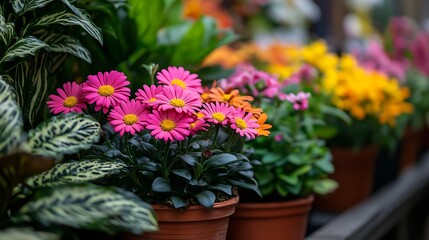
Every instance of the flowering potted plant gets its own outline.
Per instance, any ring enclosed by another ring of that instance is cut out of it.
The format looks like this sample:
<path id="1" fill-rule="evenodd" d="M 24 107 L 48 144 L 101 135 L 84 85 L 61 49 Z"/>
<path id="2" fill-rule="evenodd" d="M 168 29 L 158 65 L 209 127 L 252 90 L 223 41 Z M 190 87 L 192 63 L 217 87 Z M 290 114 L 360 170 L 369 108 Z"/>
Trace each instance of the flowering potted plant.
<path id="1" fill-rule="evenodd" d="M 225 94 L 226 96 L 238 92 L 251 95 L 254 99 L 253 104 L 264 110 L 258 118 L 259 128 L 259 134 L 268 136 L 244 143 L 242 150 L 245 155 L 249 156 L 254 166 L 255 176 L 262 194 L 262 198 L 244 190 L 240 192 L 241 202 L 237 205 L 235 214 L 231 218 L 228 239 L 259 239 L 268 237 L 270 239 L 303 239 L 307 223 L 307 216 L 313 201 L 313 193 L 325 194 L 331 191 L 336 187 L 336 183 L 328 178 L 328 174 L 333 172 L 330 153 L 323 140 L 318 136 L 317 129 L 325 124 L 321 118 L 323 105 L 322 99 L 311 99 L 311 96 L 319 98 L 310 86 L 302 84 L 281 83 L 276 76 L 261 71 L 248 64 L 237 66 L 235 73 L 229 77 L 219 81 L 219 86 L 225 89 L 229 89 Z M 215 94 L 217 90 L 213 88 L 209 97 Z"/>
<path id="2" fill-rule="evenodd" d="M 105 122 L 102 140 L 87 151 L 81 153 L 82 159 L 103 158 L 106 162 L 115 161 L 125 165 L 120 174 L 113 175 L 103 183 L 116 186 L 135 193 L 142 199 L 152 205 L 158 217 L 160 232 L 144 234 L 145 240 L 173 234 L 182 234 L 176 238 L 199 239 L 208 232 L 208 239 L 221 239 L 225 237 L 229 215 L 233 213 L 235 205 L 238 201 L 237 188 L 251 189 L 259 195 L 259 190 L 253 175 L 253 169 L 248 158 L 233 147 L 241 139 L 253 139 L 257 137 L 259 125 L 253 114 L 254 110 L 246 97 L 235 97 L 233 104 L 222 103 L 216 99 L 207 100 L 199 77 L 180 67 L 169 67 L 158 72 L 153 64 L 149 68 L 153 82 L 156 74 L 156 84 L 145 85 L 135 93 L 135 98 L 130 100 L 131 90 L 126 86 L 130 84 L 123 73 L 115 71 L 106 72 L 88 76 L 87 81 L 82 84 L 68 83 L 73 89 L 66 90 L 65 94 L 51 95 L 48 103 L 53 113 L 65 111 L 96 111 L 94 116 Z M 176 228 L 172 222 L 191 223 L 190 234 Z M 222 225 L 218 228 L 207 227 L 204 215 Z M 74 102 L 66 106 L 62 104 L 72 97 Z"/>

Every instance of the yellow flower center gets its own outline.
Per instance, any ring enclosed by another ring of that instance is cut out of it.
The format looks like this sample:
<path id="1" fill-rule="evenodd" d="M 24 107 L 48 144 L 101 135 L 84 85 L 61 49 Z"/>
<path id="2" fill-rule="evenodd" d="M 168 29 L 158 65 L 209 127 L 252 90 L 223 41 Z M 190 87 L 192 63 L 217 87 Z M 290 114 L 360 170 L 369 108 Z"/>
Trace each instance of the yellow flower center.
<path id="1" fill-rule="evenodd" d="M 172 105 L 172 106 L 181 108 L 185 106 L 185 102 L 181 99 L 173 98 L 175 99 L 171 99 L 169 103 Z"/>
<path id="2" fill-rule="evenodd" d="M 104 85 L 99 87 L 98 92 L 101 96 L 105 96 L 105 97 L 113 95 L 115 91 L 113 87 L 110 85 Z"/>
<path id="3" fill-rule="evenodd" d="M 197 118 L 201 118 L 200 119 L 204 117 L 205 115 L 203 113 L 199 112 L 197 113 L 196 114 Z"/>
<path id="4" fill-rule="evenodd" d="M 230 94 L 227 94 L 223 95 L 223 100 L 225 101 L 229 101 L 231 99 L 231 95 Z"/>
<path id="5" fill-rule="evenodd" d="M 202 92 L 201 97 L 204 102 L 207 102 L 209 99 L 209 94 L 207 93 L 203 93 Z"/>
<path id="6" fill-rule="evenodd" d="M 221 122 L 225 119 L 225 115 L 223 113 L 217 112 L 212 114 L 212 118 L 220 122 Z"/>
<path id="7" fill-rule="evenodd" d="M 186 87 L 187 87 L 185 82 L 179 79 L 176 78 L 172 80 L 170 84 L 172 85 L 176 85 L 182 87 L 180 88 L 186 89 Z"/>
<path id="8" fill-rule="evenodd" d="M 236 123 L 237 127 L 241 129 L 242 130 L 246 129 L 247 128 L 247 124 L 246 123 L 243 119 L 239 118 L 236 118 Z"/>
<path id="9" fill-rule="evenodd" d="M 190 129 L 191 129 L 195 128 L 196 124 L 197 123 L 191 123 L 190 125 Z"/>
<path id="10" fill-rule="evenodd" d="M 124 116 L 123 119 L 124 123 L 127 125 L 131 125 L 135 124 L 138 120 L 138 117 L 134 114 L 128 114 Z"/>
<path id="11" fill-rule="evenodd" d="M 149 102 L 152 103 L 156 101 L 156 98 L 153 97 L 149 99 Z"/>
<path id="12" fill-rule="evenodd" d="M 169 119 L 166 119 L 161 122 L 161 128 L 164 132 L 165 131 L 169 132 L 173 130 L 176 126 L 175 122 Z"/>
<path id="13" fill-rule="evenodd" d="M 73 96 L 70 96 L 66 98 L 63 103 L 63 106 L 69 108 L 74 107 L 77 103 L 77 98 Z"/>

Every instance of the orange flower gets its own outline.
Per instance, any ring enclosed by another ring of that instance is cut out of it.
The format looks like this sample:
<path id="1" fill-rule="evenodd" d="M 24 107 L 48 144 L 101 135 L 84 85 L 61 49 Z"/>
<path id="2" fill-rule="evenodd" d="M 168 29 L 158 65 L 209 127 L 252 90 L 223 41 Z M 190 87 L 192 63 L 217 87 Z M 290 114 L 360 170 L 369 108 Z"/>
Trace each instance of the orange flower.
<path id="1" fill-rule="evenodd" d="M 259 118 L 259 117 L 262 113 L 262 109 L 260 108 L 255 108 L 248 102 L 244 102 L 244 103 L 238 106 L 234 106 L 236 107 L 244 109 L 247 112 L 252 113 L 255 118 Z"/>
<path id="2" fill-rule="evenodd" d="M 271 131 L 267 130 L 272 128 L 272 125 L 271 124 L 267 124 L 265 123 L 268 117 L 266 113 L 262 113 L 257 120 L 257 123 L 261 126 L 257 129 L 258 135 L 259 136 L 267 136 L 271 133 L 269 132 Z"/>
<path id="3" fill-rule="evenodd" d="M 218 87 L 210 89 L 210 92 L 209 97 L 211 101 L 224 102 L 229 103 L 231 106 L 238 107 L 242 106 L 247 101 L 253 101 L 253 97 L 249 96 L 240 96 L 239 94 L 239 90 L 235 89 L 229 92 L 225 92 L 222 88 Z"/>

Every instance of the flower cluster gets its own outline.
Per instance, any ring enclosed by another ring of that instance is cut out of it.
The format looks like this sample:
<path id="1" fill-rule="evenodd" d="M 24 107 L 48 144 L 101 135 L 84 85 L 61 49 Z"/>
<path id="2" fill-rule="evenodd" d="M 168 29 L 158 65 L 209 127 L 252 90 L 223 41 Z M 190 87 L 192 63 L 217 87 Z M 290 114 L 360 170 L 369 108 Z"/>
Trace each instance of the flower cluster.
<path id="1" fill-rule="evenodd" d="M 120 159 L 129 166 L 127 174 L 131 179 L 119 186 L 135 192 L 146 201 L 153 203 L 171 203 L 176 207 L 181 207 L 198 202 L 208 207 L 212 206 L 221 193 L 231 196 L 233 187 L 244 187 L 259 192 L 253 176 L 253 171 L 248 159 L 232 149 L 241 142 L 254 139 L 258 136 L 268 136 L 271 125 L 265 123 L 267 116 L 260 108 L 254 108 L 251 103 L 254 97 L 242 95 L 238 89 L 225 90 L 215 84 L 210 88 L 204 88 L 197 74 L 193 74 L 181 67 L 169 67 L 158 72 L 156 76 L 157 84 L 145 85 L 135 92 L 135 98 L 130 99 L 131 91 L 125 75 L 121 72 L 113 71 L 88 76 L 87 81 L 80 85 L 75 83 L 66 83 L 63 89 L 57 89 L 58 95 L 51 95 L 48 104 L 53 114 L 85 111 L 92 109 L 107 120 L 105 128 L 106 137 L 105 141 L 89 150 L 86 155 L 102 155 L 108 158 Z M 122 182 L 124 177 L 122 175 L 116 183 Z"/>
<path id="2" fill-rule="evenodd" d="M 254 169 L 256 178 L 265 201 L 300 196 L 306 196 L 311 193 L 325 194 L 331 191 L 336 187 L 336 183 L 326 177 L 333 169 L 330 159 L 330 154 L 323 140 L 319 139 L 314 129 L 323 125 L 319 109 L 319 102 L 312 98 L 311 88 L 300 88 L 298 83 L 313 79 L 313 69 L 305 67 L 292 76 L 297 80 L 293 83 L 289 81 L 281 81 L 278 76 L 260 70 L 248 63 L 243 63 L 238 65 L 232 75 L 224 79 L 220 79 L 218 84 L 226 89 L 233 89 L 229 93 L 236 91 L 251 94 L 253 98 L 253 105 L 265 110 L 258 119 L 260 135 L 264 135 L 264 131 L 272 131 L 271 135 L 266 138 L 259 138 L 249 144 L 245 144 L 243 150 L 251 159 L 256 159 Z M 239 195 L 243 201 L 259 201 L 250 194 Z M 270 115 L 269 124 L 264 123 Z M 307 169 L 302 171 L 299 169 Z"/>
<path id="3" fill-rule="evenodd" d="M 114 130 L 122 135 L 129 132 L 133 135 L 145 129 L 151 130 L 151 134 L 157 139 L 161 139 L 167 142 L 181 141 L 201 130 L 207 130 L 208 124 L 224 126 L 229 126 L 242 136 L 253 139 L 257 136 L 259 127 L 258 120 L 261 113 L 261 109 L 254 109 L 249 102 L 254 99 L 249 96 L 240 96 L 238 89 L 227 93 L 219 87 L 215 87 L 209 90 L 209 98 L 203 102 L 201 95 L 203 91 L 201 81 L 196 74 L 192 74 L 181 67 L 169 67 L 168 69 L 164 69 L 157 74 L 158 85 L 145 85 L 136 92 L 136 99 L 129 100 L 130 93 L 129 84 L 124 74 L 116 71 L 107 72 L 88 76 L 88 80 L 81 85 L 69 82 L 64 84 L 64 89 L 57 89 L 58 95 L 51 95 L 48 104 L 53 114 L 73 112 L 81 112 L 87 107 L 86 103 L 95 105 L 95 111 L 102 110 L 105 115 L 110 111 L 108 119 Z"/>

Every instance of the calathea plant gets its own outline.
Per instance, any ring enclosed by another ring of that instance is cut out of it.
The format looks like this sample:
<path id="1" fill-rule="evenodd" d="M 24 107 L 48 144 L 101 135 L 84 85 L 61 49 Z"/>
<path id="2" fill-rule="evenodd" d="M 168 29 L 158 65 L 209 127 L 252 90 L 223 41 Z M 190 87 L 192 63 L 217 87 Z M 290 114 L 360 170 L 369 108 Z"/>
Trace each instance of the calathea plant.
<path id="1" fill-rule="evenodd" d="M 91 117 L 84 114 L 72 113 L 55 116 L 26 133 L 23 128 L 22 112 L 16 100 L 13 88 L 0 78 L 0 193 L 1 219 L 0 228 L 10 228 L 1 232 L 0 239 L 4 236 L 13 236 L 14 232 L 21 231 L 21 228 L 11 228 L 15 226 L 40 226 L 42 230 L 59 232 L 64 226 L 73 228 L 100 231 L 112 234 L 121 231 L 127 231 L 138 233 L 157 229 L 157 224 L 149 205 L 143 202 L 133 194 L 117 188 L 96 185 L 91 182 L 116 173 L 125 167 L 123 163 L 116 161 L 101 161 L 101 159 L 71 160 L 60 162 L 63 155 L 74 154 L 81 150 L 90 148 L 100 137 L 100 124 Z"/>
<path id="2" fill-rule="evenodd" d="M 49 89 L 55 79 L 55 74 L 66 58 L 68 53 L 91 63 L 90 52 L 78 41 L 79 29 L 83 29 L 85 33 L 102 43 L 102 34 L 100 29 L 95 26 L 86 12 L 74 6 L 75 0 L 62 0 L 58 1 L 50 0 L 14 0 L 12 1 L 2 1 L 0 6 L 0 74 L 15 88 L 18 103 L 23 110 L 23 115 L 26 127 L 35 126 L 40 118 L 40 113 Z"/>

